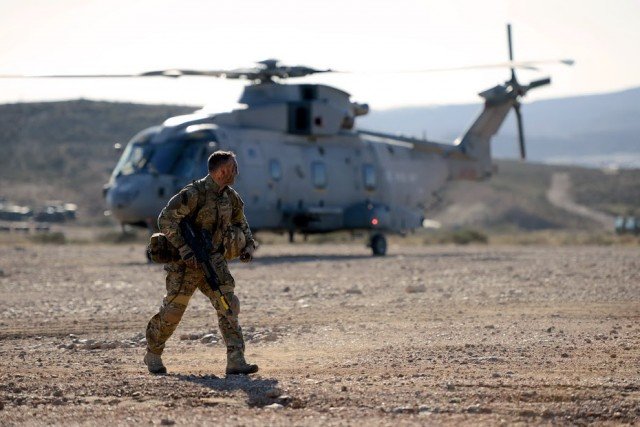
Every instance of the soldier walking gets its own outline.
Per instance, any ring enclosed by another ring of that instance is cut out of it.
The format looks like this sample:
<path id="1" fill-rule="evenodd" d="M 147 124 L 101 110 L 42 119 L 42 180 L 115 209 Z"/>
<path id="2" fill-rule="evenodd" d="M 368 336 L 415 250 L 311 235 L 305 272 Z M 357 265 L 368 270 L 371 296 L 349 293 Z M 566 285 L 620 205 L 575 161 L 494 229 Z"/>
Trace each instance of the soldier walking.
<path id="1" fill-rule="evenodd" d="M 235 190 L 230 187 L 238 173 L 238 167 L 234 152 L 216 151 L 208 159 L 209 175 L 186 186 L 168 202 L 158 218 L 159 227 L 169 242 L 180 252 L 180 259 L 166 264 L 166 294 L 159 312 L 150 320 L 146 330 L 147 350 L 144 360 L 150 373 L 159 374 L 167 372 L 161 358 L 165 344 L 178 325 L 193 293 L 197 288 L 209 298 L 217 313 L 219 329 L 227 348 L 226 374 L 250 374 L 258 371 L 258 365 L 246 363 L 244 356 L 245 345 L 238 319 L 240 308 L 239 301 L 234 292 L 235 283 L 228 268 L 226 259 L 234 249 L 240 253 L 240 260 L 250 262 L 256 245 L 243 211 L 243 201 Z M 195 229 L 208 231 L 212 237 L 213 251 L 210 256 L 219 283 L 220 291 L 229 303 L 230 311 L 224 308 L 205 279 L 203 271 L 199 266 L 193 253 L 181 234 L 180 223 L 183 219 L 189 219 Z"/>

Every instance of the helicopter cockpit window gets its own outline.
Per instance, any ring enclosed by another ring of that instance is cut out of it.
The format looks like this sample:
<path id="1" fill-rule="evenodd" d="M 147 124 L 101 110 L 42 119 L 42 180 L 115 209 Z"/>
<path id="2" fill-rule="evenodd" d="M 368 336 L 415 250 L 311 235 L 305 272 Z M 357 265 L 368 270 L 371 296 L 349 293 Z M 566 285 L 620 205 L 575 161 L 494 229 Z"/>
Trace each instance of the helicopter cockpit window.
<path id="1" fill-rule="evenodd" d="M 137 135 L 128 143 L 113 172 L 113 177 L 124 175 L 130 175 L 144 169 L 153 153 L 153 148 L 149 141 L 157 134 L 157 130 L 152 128 L 141 132 Z"/>
<path id="2" fill-rule="evenodd" d="M 215 138 L 210 132 L 194 132 L 185 134 L 175 139 L 169 140 L 160 144 L 155 144 L 155 149 L 150 160 L 149 168 L 151 172 L 189 177 L 196 175 L 202 175 L 206 174 L 206 154 L 204 154 L 211 141 L 215 142 Z"/>
<path id="3" fill-rule="evenodd" d="M 152 142 L 153 137 L 158 133 L 158 128 L 150 128 L 135 136 L 127 146 L 113 172 L 113 178 L 123 175 L 129 175 L 143 171 L 149 173 L 168 174 L 186 177 L 202 176 L 207 174 L 207 154 L 212 145 L 216 143 L 216 135 L 208 130 L 199 130 L 192 132 L 187 132 L 177 137 L 161 142 Z"/>
<path id="4" fill-rule="evenodd" d="M 180 140 L 171 140 L 158 144 L 157 144 L 150 160 L 149 170 L 153 173 L 166 174 L 170 173 L 174 165 L 180 157 L 181 153 L 184 148 L 184 144 L 182 144 Z"/>
<path id="5" fill-rule="evenodd" d="M 144 168 L 148 159 L 144 152 L 148 152 L 148 146 L 137 144 L 128 144 L 118 164 L 114 170 L 114 176 L 130 175 Z"/>
<path id="6" fill-rule="evenodd" d="M 282 175 L 282 171 L 280 162 L 276 159 L 271 159 L 269 163 L 269 169 L 271 178 L 275 181 L 279 181 L 281 179 Z"/>
<path id="7" fill-rule="evenodd" d="M 363 167 L 363 177 L 364 185 L 367 190 L 375 190 L 377 182 L 375 169 L 373 165 L 369 164 L 365 164 Z"/>
<path id="8" fill-rule="evenodd" d="M 206 175 L 206 147 L 201 144 L 191 143 L 189 144 L 184 144 L 184 148 L 176 162 L 170 174 L 185 177 L 199 176 Z"/>
<path id="9" fill-rule="evenodd" d="M 320 188 L 325 188 L 327 184 L 327 176 L 325 164 L 321 162 L 312 162 L 311 168 L 312 176 L 312 180 L 315 187 Z"/>

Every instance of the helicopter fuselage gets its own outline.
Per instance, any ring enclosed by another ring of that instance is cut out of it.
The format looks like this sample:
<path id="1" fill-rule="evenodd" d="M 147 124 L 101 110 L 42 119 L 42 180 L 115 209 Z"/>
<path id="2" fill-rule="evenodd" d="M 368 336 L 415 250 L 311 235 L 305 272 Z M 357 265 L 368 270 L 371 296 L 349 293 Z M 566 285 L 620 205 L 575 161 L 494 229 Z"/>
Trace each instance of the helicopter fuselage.
<path id="1" fill-rule="evenodd" d="M 143 130 L 128 143 L 105 189 L 106 202 L 113 216 L 122 223 L 156 228 L 156 218 L 169 199 L 186 184 L 207 174 L 207 157 L 216 150 L 229 150 L 236 153 L 240 174 L 234 186 L 245 201 L 245 212 L 253 229 L 295 232 L 308 234 L 344 230 L 369 230 L 373 236 L 382 232 L 404 233 L 422 226 L 426 208 L 435 200 L 447 181 L 457 179 L 479 180 L 489 177 L 492 173 L 490 142 L 520 94 L 513 90 L 511 81 L 479 94 L 486 100 L 483 110 L 467 131 L 453 145 L 355 129 L 355 118 L 368 112 L 368 106 L 351 102 L 347 93 L 325 85 L 286 85 L 269 82 L 247 86 L 240 100 L 246 107 L 220 114 L 197 113 L 167 119 L 163 125 Z"/>
<path id="2" fill-rule="evenodd" d="M 147 129 L 131 140 L 113 174 L 106 192 L 106 202 L 114 217 L 123 223 L 153 227 L 158 214 L 169 198 L 189 182 L 206 175 L 206 158 L 217 149 L 230 150 L 236 153 L 240 174 L 234 186 L 245 202 L 245 212 L 254 230 L 292 230 L 308 233 L 324 232 L 345 229 L 373 229 L 401 232 L 421 226 L 426 205 L 447 180 L 449 169 L 441 157 L 434 154 L 416 152 L 407 144 L 400 141 L 381 142 L 372 137 L 368 139 L 354 130 L 327 137 L 304 137 L 266 130 L 237 128 L 215 125 L 215 116 L 192 115 L 183 117 L 160 127 Z"/>

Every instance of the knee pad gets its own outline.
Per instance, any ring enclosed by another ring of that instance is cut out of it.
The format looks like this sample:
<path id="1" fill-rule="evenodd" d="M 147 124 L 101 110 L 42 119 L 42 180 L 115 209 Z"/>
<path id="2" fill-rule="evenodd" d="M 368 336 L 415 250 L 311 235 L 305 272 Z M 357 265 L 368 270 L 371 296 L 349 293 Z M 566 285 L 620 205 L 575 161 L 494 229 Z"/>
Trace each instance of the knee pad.
<path id="1" fill-rule="evenodd" d="M 165 307 L 165 315 L 163 316 L 165 321 L 170 324 L 176 324 L 176 325 L 180 322 L 181 318 L 184 313 L 186 307 L 180 304 L 176 304 L 172 303 Z"/>

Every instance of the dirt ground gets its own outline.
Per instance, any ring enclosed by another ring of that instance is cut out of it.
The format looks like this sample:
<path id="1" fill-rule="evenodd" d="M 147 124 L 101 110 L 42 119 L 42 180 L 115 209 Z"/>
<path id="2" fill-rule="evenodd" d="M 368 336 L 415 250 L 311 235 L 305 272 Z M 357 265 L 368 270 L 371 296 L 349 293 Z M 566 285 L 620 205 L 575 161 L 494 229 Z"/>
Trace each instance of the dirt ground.
<path id="1" fill-rule="evenodd" d="M 142 363 L 145 325 L 158 308 L 164 291 L 163 267 L 144 263 L 141 245 L 60 245 L 4 244 L 0 246 L 0 425 L 129 425 L 390 425 L 433 424 L 455 425 L 546 424 L 638 424 L 640 416 L 640 247 L 551 247 L 451 246 L 417 247 L 391 245 L 387 257 L 374 257 L 361 245 L 274 245 L 261 247 L 253 264 L 233 263 L 249 361 L 260 365 L 260 373 L 248 377 L 224 375 L 225 355 L 213 310 L 202 294 L 196 294 L 163 356 L 170 374 L 152 377 Z"/>

